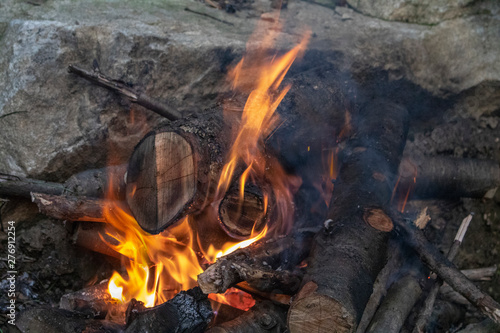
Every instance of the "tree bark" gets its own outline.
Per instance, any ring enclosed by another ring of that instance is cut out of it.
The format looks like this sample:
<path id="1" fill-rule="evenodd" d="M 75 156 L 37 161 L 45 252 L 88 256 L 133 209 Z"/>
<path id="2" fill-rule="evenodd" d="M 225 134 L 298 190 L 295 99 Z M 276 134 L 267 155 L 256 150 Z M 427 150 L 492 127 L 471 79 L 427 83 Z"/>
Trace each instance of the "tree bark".
<path id="1" fill-rule="evenodd" d="M 291 333 L 308 331 L 312 326 L 316 332 L 354 332 L 372 291 L 374 282 L 385 262 L 388 236 L 388 231 L 392 230 L 392 220 L 388 217 L 390 199 L 396 179 L 397 170 L 406 139 L 408 114 L 406 110 L 400 106 L 386 101 L 375 100 L 353 114 L 352 123 L 354 133 L 348 141 L 340 156 L 339 173 L 335 184 L 329 218 L 325 223 L 325 227 L 315 238 L 304 285 L 292 304 L 288 316 L 288 323 Z"/>

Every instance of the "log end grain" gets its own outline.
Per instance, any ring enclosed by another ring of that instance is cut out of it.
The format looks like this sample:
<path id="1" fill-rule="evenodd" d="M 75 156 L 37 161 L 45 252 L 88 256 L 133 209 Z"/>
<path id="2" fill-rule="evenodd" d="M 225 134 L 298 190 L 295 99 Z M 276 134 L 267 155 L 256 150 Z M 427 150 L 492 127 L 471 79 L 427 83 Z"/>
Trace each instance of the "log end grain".
<path id="1" fill-rule="evenodd" d="M 136 148 L 130 160 L 127 176 L 127 201 L 134 216 L 141 227 L 148 232 L 155 234 L 160 232 L 178 220 L 182 215 L 184 209 L 193 199 L 196 189 L 196 162 L 192 147 L 184 137 L 174 131 L 168 131 L 146 136 Z"/>
<path id="2" fill-rule="evenodd" d="M 338 302 L 334 299 L 328 296 L 316 293 L 317 285 L 313 282 L 308 282 L 301 290 L 294 301 L 292 306 L 289 311 L 288 316 L 288 326 L 291 333 L 308 332 L 315 331 L 313 332 L 324 333 L 331 332 L 342 333 L 355 332 L 356 326 L 355 315 L 351 313 Z"/>
<path id="3" fill-rule="evenodd" d="M 376 208 L 366 208 L 363 217 L 364 221 L 374 228 L 380 231 L 389 232 L 394 228 L 393 223 L 391 219 L 382 209 Z"/>

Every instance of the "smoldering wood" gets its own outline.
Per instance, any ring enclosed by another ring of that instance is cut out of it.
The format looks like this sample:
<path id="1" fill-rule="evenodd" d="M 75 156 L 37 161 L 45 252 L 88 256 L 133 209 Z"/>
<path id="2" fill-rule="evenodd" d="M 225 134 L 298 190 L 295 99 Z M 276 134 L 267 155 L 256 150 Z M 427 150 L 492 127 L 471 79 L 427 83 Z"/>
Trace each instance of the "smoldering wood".
<path id="1" fill-rule="evenodd" d="M 244 314 L 245 311 L 226 304 L 220 303 L 211 299 L 209 300 L 214 311 L 214 317 L 209 327 L 214 327 L 226 322 L 230 321 Z"/>
<path id="2" fill-rule="evenodd" d="M 414 250 L 425 264 L 442 279 L 463 296 L 486 315 L 495 321 L 500 323 L 500 305 L 488 295 L 484 293 L 477 287 L 462 273 L 435 247 L 426 239 L 422 232 L 415 227 L 412 223 L 402 218 L 398 217 L 392 219 L 395 223 L 395 233 L 400 237 L 405 238 L 405 244 Z"/>
<path id="3" fill-rule="evenodd" d="M 125 258 L 120 253 L 111 248 L 109 244 L 115 245 L 119 245 L 115 239 L 106 234 L 106 228 L 104 224 L 96 223 L 92 223 L 80 222 L 72 238 L 75 245 L 80 246 L 89 250 L 109 256 L 115 258 L 120 259 Z"/>
<path id="4" fill-rule="evenodd" d="M 200 116 L 194 115 L 184 118 L 153 131 L 146 135 L 136 147 L 130 159 L 127 174 L 127 201 L 134 216 L 141 227 L 152 234 L 158 233 L 188 214 L 200 213 L 213 199 L 218 181 L 218 177 L 224 164 L 224 158 L 228 149 L 228 139 L 226 139 L 220 110 L 211 110 Z"/>
<path id="5" fill-rule="evenodd" d="M 434 157 L 412 156 L 404 159 L 401 163 L 399 169 L 400 179 L 399 186 L 403 189 L 407 189 L 411 188 L 412 196 L 419 199 L 438 198 L 457 198 L 461 197 L 482 198 L 490 190 L 500 186 L 500 167 L 497 161 L 476 159 L 444 157 Z"/>
<path id="6" fill-rule="evenodd" d="M 264 199 L 261 188 L 255 184 L 251 183 L 245 184 L 243 198 L 241 198 L 240 189 L 240 181 L 234 181 L 226 193 L 219 206 L 219 217 L 222 225 L 228 234 L 236 238 L 248 238 L 253 233 L 259 233 L 264 227 L 267 221 L 268 212 L 268 206 Z"/>
<path id="7" fill-rule="evenodd" d="M 242 315 L 230 321 L 216 326 L 208 330 L 207 333 L 277 333 L 286 332 L 286 319 L 287 307 L 279 304 L 275 304 L 269 301 L 263 301 L 256 304 L 256 305 Z"/>
<path id="8" fill-rule="evenodd" d="M 398 333 L 400 330 L 418 298 L 420 297 L 422 290 L 418 282 L 413 276 L 407 275 L 392 284 L 388 291 L 386 296 L 374 316 L 366 332 L 369 333 Z"/>
<path id="9" fill-rule="evenodd" d="M 329 215 L 330 219 L 325 222 L 325 227 L 315 238 L 313 248 L 308 260 L 309 264 L 304 285 L 292 304 L 288 316 L 288 325 L 291 332 L 302 332 L 314 327 L 317 332 L 329 332 L 333 329 L 339 332 L 354 332 L 372 292 L 374 281 L 384 265 L 388 238 L 392 222 L 387 214 L 399 163 L 405 143 L 408 126 L 408 113 L 403 107 L 386 101 L 376 100 L 364 106 L 361 110 L 352 113 L 353 136 L 346 143 L 339 159 L 339 172 L 335 185 Z M 319 311 L 320 308 L 328 308 L 329 312 Z"/>
<path id="10" fill-rule="evenodd" d="M 150 97 L 145 94 L 140 93 L 129 86 L 122 81 L 116 80 L 106 76 L 100 70 L 96 61 L 93 62 L 94 67 L 92 72 L 83 69 L 75 65 L 68 65 L 68 72 L 72 73 L 84 78 L 92 83 L 100 86 L 119 94 L 132 102 L 142 106 L 172 121 L 180 118 L 183 116 L 176 110 L 168 105 Z"/>
<path id="11" fill-rule="evenodd" d="M 27 178 L 4 174 L 0 174 L 0 196 L 13 197 L 31 198 L 31 193 L 41 193 L 49 195 L 61 195 L 84 196 L 90 197 L 103 198 L 108 190 L 118 199 L 125 199 L 125 185 L 124 176 L 127 166 L 123 164 L 121 165 L 114 165 L 99 169 L 92 169 L 81 172 L 72 176 L 64 183 L 50 182 Z"/>
<path id="12" fill-rule="evenodd" d="M 105 200 L 87 197 L 80 197 L 64 195 L 52 195 L 40 193 L 31 193 L 32 202 L 34 202 L 38 207 L 41 213 L 54 218 L 62 220 L 98 222 L 106 222 L 104 211 L 113 207 L 111 203 Z"/>
<path id="13" fill-rule="evenodd" d="M 212 319 L 213 315 L 212 309 L 208 298 L 197 287 L 186 291 L 182 291 L 170 300 L 162 304 L 130 315 L 131 323 L 124 332 L 130 333 L 141 332 L 181 332 L 185 333 L 190 332 L 203 332 Z"/>
<path id="14" fill-rule="evenodd" d="M 435 303 L 434 310 L 429 319 L 428 332 L 449 332 L 452 327 L 457 327 L 460 322 L 464 320 L 465 314 L 465 308 L 457 304 L 439 299 L 437 299 Z"/>
<path id="15" fill-rule="evenodd" d="M 301 279 L 300 275 L 287 270 L 295 268 L 307 255 L 312 236 L 308 233 L 294 237 L 285 237 L 271 241 L 259 241 L 245 248 L 236 251 L 219 259 L 198 276 L 198 284 L 204 293 L 222 293 L 232 286 L 245 280 L 252 287 L 265 292 L 270 291 L 293 294 L 298 289 Z"/>

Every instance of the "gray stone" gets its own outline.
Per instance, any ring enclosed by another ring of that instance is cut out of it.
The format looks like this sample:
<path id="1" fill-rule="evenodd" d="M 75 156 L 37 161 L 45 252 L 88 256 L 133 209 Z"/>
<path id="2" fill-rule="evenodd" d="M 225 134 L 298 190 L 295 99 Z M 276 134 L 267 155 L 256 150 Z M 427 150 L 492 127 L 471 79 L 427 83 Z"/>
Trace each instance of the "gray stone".
<path id="1" fill-rule="evenodd" d="M 230 14 L 208 7 L 201 2 L 174 0 L 105 2 L 98 0 L 87 1 L 49 0 L 38 6 L 25 2 L 7 0 L 0 3 L 0 172 L 10 173 L 54 180 L 62 180 L 82 170 L 126 161 L 134 146 L 149 129 L 164 120 L 148 111 L 67 73 L 67 65 L 74 63 L 90 69 L 93 59 L 97 59 L 103 72 L 112 77 L 134 84 L 149 95 L 171 104 L 182 112 L 196 112 L 214 104 L 218 94 L 226 89 L 225 72 L 230 64 L 239 57 L 260 16 L 265 16 L 263 35 L 275 27 L 274 15 L 268 14 L 270 1 L 255 1 L 252 9 Z M 386 21 L 365 16 L 344 7 L 333 9 L 301 1 L 293 1 L 280 15 L 286 22 L 284 31 L 277 41 L 277 49 L 287 49 L 300 40 L 304 27 L 309 27 L 313 33 L 309 47 L 317 66 L 329 63 L 356 76 L 375 70 L 386 72 L 389 83 L 404 81 L 436 98 L 458 100 L 454 108 L 462 117 L 487 115 L 497 110 L 500 93 L 500 19 L 498 15 L 484 14 L 457 18 L 431 26 Z M 187 5 L 191 11 L 183 10 Z"/>
<path id="2" fill-rule="evenodd" d="M 498 14 L 500 7 L 498 1 L 490 0 L 388 0 L 347 0 L 347 3 L 364 14 L 386 20 L 408 22 L 422 24 L 437 24 L 443 21 L 461 17 L 482 14 Z"/>

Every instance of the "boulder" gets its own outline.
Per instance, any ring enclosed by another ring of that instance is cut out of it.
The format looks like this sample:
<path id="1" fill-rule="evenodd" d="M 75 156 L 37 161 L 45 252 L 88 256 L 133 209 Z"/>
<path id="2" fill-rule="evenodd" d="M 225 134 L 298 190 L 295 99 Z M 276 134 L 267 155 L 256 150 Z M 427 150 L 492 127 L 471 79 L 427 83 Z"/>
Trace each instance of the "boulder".
<path id="1" fill-rule="evenodd" d="M 264 34 L 276 27 L 276 15 L 270 12 L 270 1 L 256 0 L 250 7 L 231 13 L 212 8 L 199 1 L 160 0 L 141 3 L 134 1 L 104 2 L 96 0 L 84 1 L 35 1 L 24 2 L 7 0 L 0 3 L 0 171 L 57 181 L 83 170 L 126 161 L 134 146 L 149 129 L 166 120 L 105 90 L 67 73 L 67 66 L 74 63 L 91 70 L 94 58 L 105 74 L 129 83 L 149 95 L 172 105 L 183 113 L 196 112 L 214 104 L 219 93 L 226 90 L 225 73 L 230 65 L 239 58 L 258 21 L 262 18 L 260 34 Z M 497 111 L 500 97 L 500 18 L 492 10 L 459 17 L 430 26 L 389 21 L 366 16 L 345 7 L 330 8 L 302 1 L 292 1 L 281 14 L 284 24 L 283 32 L 277 42 L 277 49 L 287 49 L 299 40 L 307 26 L 313 32 L 308 51 L 302 63 L 305 69 L 330 64 L 344 72 L 349 72 L 360 88 L 366 84 L 371 72 L 383 73 L 371 79 L 373 94 L 379 94 L 384 89 L 400 87 L 392 98 L 411 95 L 411 106 L 417 113 L 439 115 L 449 109 L 456 110 L 465 117 L 488 115 Z"/>

